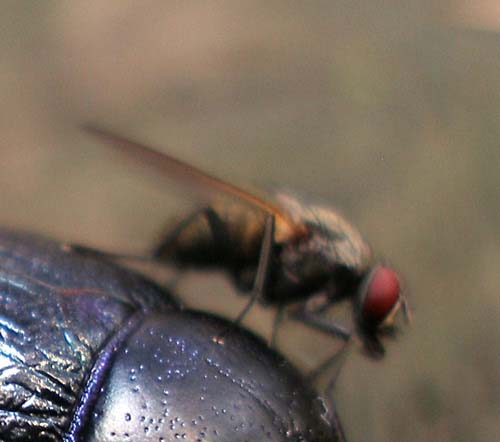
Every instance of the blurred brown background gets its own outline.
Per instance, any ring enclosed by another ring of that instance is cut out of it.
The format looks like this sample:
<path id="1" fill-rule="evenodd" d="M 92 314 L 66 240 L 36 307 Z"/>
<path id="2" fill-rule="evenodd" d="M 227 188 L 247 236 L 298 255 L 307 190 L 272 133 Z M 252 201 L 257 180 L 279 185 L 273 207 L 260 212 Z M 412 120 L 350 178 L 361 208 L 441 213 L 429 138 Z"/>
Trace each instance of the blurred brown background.
<path id="1" fill-rule="evenodd" d="M 471 12 L 460 2 L 432 1 L 190 2 L 149 0 L 140 2 L 116 0 L 104 2 L 4 1 L 0 7 L 1 172 L 0 223 L 108 249 L 144 253 L 158 235 L 167 220 L 194 203 L 176 188 L 122 162 L 108 149 L 79 131 L 78 124 L 91 121 L 165 149 L 174 155 L 239 184 L 265 188 L 277 185 L 334 204 L 359 226 L 379 252 L 403 274 L 415 311 L 415 323 L 395 342 L 389 344 L 387 357 L 380 363 L 369 362 L 356 348 L 350 353 L 334 394 L 351 441 L 494 441 L 500 433 L 500 263 L 500 34 L 496 32 L 495 2 L 482 2 Z M 244 299 L 233 294 L 224 276 L 194 275 L 179 286 L 190 305 L 235 315 Z M 302 369 L 310 368 L 327 355 L 330 341 L 288 322 L 279 335 L 282 348 Z M 271 313 L 257 308 L 247 322 L 265 335 Z"/>

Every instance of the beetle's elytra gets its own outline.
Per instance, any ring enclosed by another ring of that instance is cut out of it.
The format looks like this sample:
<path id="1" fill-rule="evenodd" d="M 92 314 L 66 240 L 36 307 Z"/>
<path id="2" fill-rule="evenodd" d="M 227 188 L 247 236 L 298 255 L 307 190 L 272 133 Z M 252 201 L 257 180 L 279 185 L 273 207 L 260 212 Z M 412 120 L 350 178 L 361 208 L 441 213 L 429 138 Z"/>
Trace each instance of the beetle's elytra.
<path id="1" fill-rule="evenodd" d="M 345 440 L 334 410 L 327 410 L 314 392 L 291 365 L 248 332 L 236 327 L 224 335 L 224 345 L 215 343 L 212 338 L 228 328 L 228 323 L 211 315 L 181 310 L 166 292 L 142 276 L 108 261 L 75 253 L 56 242 L 33 235 L 0 230 L 0 441 L 96 441 L 232 442 L 291 441 L 326 442 Z"/>

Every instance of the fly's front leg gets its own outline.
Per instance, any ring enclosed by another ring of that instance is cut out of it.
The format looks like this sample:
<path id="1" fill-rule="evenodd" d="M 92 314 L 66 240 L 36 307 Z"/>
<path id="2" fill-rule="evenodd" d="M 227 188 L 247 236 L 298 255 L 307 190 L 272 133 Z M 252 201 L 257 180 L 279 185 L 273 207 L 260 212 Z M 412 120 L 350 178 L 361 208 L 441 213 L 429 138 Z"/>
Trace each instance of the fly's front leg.
<path id="1" fill-rule="evenodd" d="M 317 367 L 308 373 L 307 377 L 311 383 L 315 383 L 324 373 L 328 373 L 328 381 L 325 390 L 326 397 L 331 398 L 337 380 L 346 358 L 348 347 L 350 346 L 351 340 L 345 341 L 340 349 L 330 356 Z"/>
<path id="2" fill-rule="evenodd" d="M 273 322 L 272 333 L 270 341 L 270 347 L 274 348 L 276 345 L 278 335 L 278 331 L 280 326 L 288 314 L 294 319 L 307 325 L 310 327 L 318 329 L 323 332 L 330 334 L 332 334 L 331 323 L 326 324 L 326 321 L 322 318 L 322 314 L 332 305 L 331 301 L 326 300 L 322 294 L 311 298 L 305 303 L 301 303 L 294 307 L 286 304 L 280 304 L 278 308 Z M 343 340 L 345 334 L 349 332 L 338 324 L 337 328 L 342 328 L 341 337 Z M 324 321 L 325 323 L 323 327 L 317 321 Z M 339 338 L 337 331 L 333 334 Z M 320 303 L 316 303 L 319 299 Z"/>
<path id="3" fill-rule="evenodd" d="M 310 299 L 306 303 L 302 303 L 295 307 L 290 307 L 288 311 L 292 318 L 324 333 L 332 335 L 347 342 L 352 337 L 352 332 L 340 324 L 324 317 L 325 310 L 343 299 L 323 299 L 320 304 L 315 306 L 313 304 L 321 295 Z"/>
<path id="4" fill-rule="evenodd" d="M 342 367 L 345 360 L 346 351 L 351 341 L 353 333 L 341 324 L 324 317 L 324 312 L 334 304 L 343 300 L 342 298 L 333 299 L 325 297 L 319 305 L 314 305 L 314 298 L 292 310 L 290 314 L 292 318 L 320 331 L 333 336 L 342 340 L 343 344 L 341 348 L 328 358 L 316 368 L 309 373 L 308 377 L 313 383 L 326 372 L 330 372 L 330 368 L 334 366 L 334 371 L 330 374 L 327 386 L 325 390 L 328 396 L 331 394 Z"/>

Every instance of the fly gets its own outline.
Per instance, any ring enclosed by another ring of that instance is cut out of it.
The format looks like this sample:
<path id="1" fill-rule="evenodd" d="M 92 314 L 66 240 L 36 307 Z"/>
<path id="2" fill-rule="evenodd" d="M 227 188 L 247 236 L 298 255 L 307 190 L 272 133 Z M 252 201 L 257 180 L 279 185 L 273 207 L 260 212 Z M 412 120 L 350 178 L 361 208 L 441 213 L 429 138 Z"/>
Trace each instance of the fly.
<path id="1" fill-rule="evenodd" d="M 249 301 L 236 320 L 240 322 L 255 302 L 278 307 L 279 311 L 286 310 L 292 318 L 321 331 L 338 337 L 347 343 L 353 332 L 326 316 L 327 310 L 341 301 L 350 300 L 353 306 L 355 328 L 369 356 L 376 358 L 384 354 L 381 337 L 393 331 L 395 317 L 401 309 L 408 320 L 410 314 L 406 299 L 401 293 L 400 278 L 394 270 L 377 262 L 370 247 L 356 228 L 335 210 L 329 207 L 306 204 L 287 193 L 276 193 L 273 204 L 155 149 L 90 125 L 86 131 L 162 174 L 184 182 L 202 192 L 225 197 L 218 199 L 186 216 L 165 235 L 152 254 L 158 261 L 173 264 L 180 268 L 212 267 L 226 270 L 241 293 L 250 295 Z"/>

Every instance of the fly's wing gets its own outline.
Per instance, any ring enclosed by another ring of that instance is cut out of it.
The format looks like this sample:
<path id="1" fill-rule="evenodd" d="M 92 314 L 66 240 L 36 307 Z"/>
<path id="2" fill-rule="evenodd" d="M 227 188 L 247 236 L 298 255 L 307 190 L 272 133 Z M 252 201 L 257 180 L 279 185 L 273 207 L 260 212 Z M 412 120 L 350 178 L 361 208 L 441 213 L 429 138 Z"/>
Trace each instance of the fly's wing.
<path id="1" fill-rule="evenodd" d="M 243 202 L 253 207 L 257 207 L 275 217 L 276 227 L 276 241 L 281 242 L 286 241 L 305 234 L 305 226 L 292 221 L 291 217 L 282 209 L 242 189 L 215 177 L 195 167 L 164 153 L 142 144 L 94 126 L 84 126 L 85 131 L 104 141 L 118 150 L 122 151 L 136 161 L 144 164 L 161 175 L 195 188 L 197 192 L 211 199 L 217 196 L 231 197 L 239 202 Z"/>

